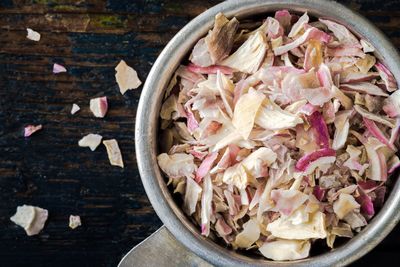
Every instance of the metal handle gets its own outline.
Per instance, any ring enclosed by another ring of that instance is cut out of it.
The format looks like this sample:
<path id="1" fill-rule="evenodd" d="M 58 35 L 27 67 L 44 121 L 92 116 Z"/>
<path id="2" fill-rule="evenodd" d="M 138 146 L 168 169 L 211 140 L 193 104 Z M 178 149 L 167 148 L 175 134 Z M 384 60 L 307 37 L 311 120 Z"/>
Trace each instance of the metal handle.
<path id="1" fill-rule="evenodd" d="M 196 267 L 211 267 L 213 266 L 190 251 L 174 238 L 172 234 L 168 231 L 166 227 L 163 226 L 128 252 L 119 263 L 118 267 L 140 267 L 144 266 L 149 267 L 162 267 L 166 266 L 189 267 L 187 266 Z"/>

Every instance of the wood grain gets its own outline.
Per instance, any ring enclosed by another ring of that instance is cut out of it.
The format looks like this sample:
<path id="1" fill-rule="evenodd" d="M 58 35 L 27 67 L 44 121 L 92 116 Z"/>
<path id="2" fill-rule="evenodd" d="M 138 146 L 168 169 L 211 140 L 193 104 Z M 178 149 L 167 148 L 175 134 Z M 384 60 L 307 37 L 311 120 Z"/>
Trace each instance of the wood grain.
<path id="1" fill-rule="evenodd" d="M 161 50 L 177 31 L 194 17 L 220 1 L 216 0 L 189 1 L 179 0 L 168 1 L 154 0 L 83 0 L 79 1 L 61 0 L 1 0 L 0 5 L 0 246 L 1 266 L 116 266 L 123 254 L 157 229 L 161 224 L 148 201 L 142 186 L 136 165 L 134 143 L 134 130 L 136 110 L 141 88 L 120 96 L 114 77 L 114 68 L 121 58 L 135 68 L 143 81 Z M 365 15 L 386 33 L 396 45 L 400 45 L 400 1 L 347 0 L 342 2 Z M 17 205 L 26 204 L 39 205 L 49 210 L 50 216 L 43 232 L 39 236 L 27 237 L 23 230 L 8 221 Z M 105 149 L 102 145 L 94 152 L 77 146 L 78 139 L 90 132 L 102 134 L 105 138 L 115 138 L 119 141 L 126 167 L 122 169 L 109 165 Z M 399 248 L 399 226 L 388 238 L 371 253 L 354 266 L 364 266 L 368 263 L 381 263 L 383 259 L 394 258 Z M 109 100 L 110 109 L 105 119 L 96 119 L 91 114 L 88 107 L 90 97 L 106 95 Z M 26 124 L 44 124 L 44 129 L 28 139 L 22 138 L 22 129 Z M 68 218 L 70 214 L 81 215 L 83 226 L 73 231 L 68 228 Z M 26 39 L 26 26 L 38 31 L 43 35 L 41 41 L 37 43 Z M 55 62 L 65 65 L 69 73 L 51 74 L 52 66 Z M 73 117 L 69 114 L 72 103 L 80 104 L 82 110 Z"/>

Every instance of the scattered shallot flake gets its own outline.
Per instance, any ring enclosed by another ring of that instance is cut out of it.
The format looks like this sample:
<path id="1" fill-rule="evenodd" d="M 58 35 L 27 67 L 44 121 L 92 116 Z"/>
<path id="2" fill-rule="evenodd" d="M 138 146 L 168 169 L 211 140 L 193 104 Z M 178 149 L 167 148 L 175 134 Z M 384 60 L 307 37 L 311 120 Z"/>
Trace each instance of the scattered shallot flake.
<path id="1" fill-rule="evenodd" d="M 100 145 L 102 138 L 102 136 L 97 134 L 88 134 L 81 139 L 79 140 L 78 145 L 81 147 L 88 147 L 93 151 Z"/>
<path id="2" fill-rule="evenodd" d="M 109 160 L 111 165 L 116 166 L 120 166 L 118 167 L 124 168 L 124 165 L 120 149 L 119 148 L 118 143 L 115 139 L 111 139 L 109 140 L 104 140 L 103 143 L 106 148 Z"/>
<path id="3" fill-rule="evenodd" d="M 70 215 L 69 220 L 69 227 L 72 229 L 74 229 L 80 226 L 81 226 L 81 220 L 80 216 Z"/>
<path id="4" fill-rule="evenodd" d="M 121 94 L 125 94 L 127 90 L 138 88 L 142 83 L 138 77 L 137 73 L 132 67 L 128 66 L 124 60 L 121 60 L 115 69 L 116 71 L 115 77 L 119 87 Z"/>
<path id="5" fill-rule="evenodd" d="M 104 118 L 108 110 L 108 106 L 107 97 L 103 96 L 105 97 L 101 97 L 95 98 L 90 100 L 90 109 L 95 117 Z"/>
<path id="6" fill-rule="evenodd" d="M 72 106 L 71 110 L 71 114 L 73 115 L 79 111 L 80 109 L 80 107 L 76 104 L 74 103 Z"/>
<path id="7" fill-rule="evenodd" d="M 24 137 L 28 137 L 30 136 L 34 133 L 42 129 L 43 128 L 41 124 L 39 125 L 29 125 L 24 128 Z"/>
<path id="8" fill-rule="evenodd" d="M 31 40 L 39 42 L 38 41 L 40 40 L 41 36 L 39 33 L 29 28 L 27 28 L 27 34 L 26 38 L 30 39 Z"/>
<path id="9" fill-rule="evenodd" d="M 64 72 L 67 72 L 67 70 L 64 66 L 60 65 L 61 64 L 54 63 L 53 68 L 53 73 L 56 74 Z"/>
<path id="10" fill-rule="evenodd" d="M 28 236 L 36 235 L 40 233 L 43 228 L 46 221 L 48 217 L 48 210 L 44 209 L 38 207 L 26 205 L 18 206 L 15 214 L 9 219 L 16 224 L 24 228 Z"/>

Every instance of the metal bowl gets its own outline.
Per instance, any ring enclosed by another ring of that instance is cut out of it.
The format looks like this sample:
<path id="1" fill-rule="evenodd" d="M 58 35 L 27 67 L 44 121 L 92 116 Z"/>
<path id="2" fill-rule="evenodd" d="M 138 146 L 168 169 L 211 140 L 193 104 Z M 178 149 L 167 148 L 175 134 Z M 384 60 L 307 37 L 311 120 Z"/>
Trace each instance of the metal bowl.
<path id="1" fill-rule="evenodd" d="M 228 17 L 244 18 L 265 13 L 270 13 L 280 9 L 301 13 L 307 11 L 311 16 L 328 18 L 345 25 L 357 35 L 369 41 L 377 49 L 376 56 L 386 64 L 393 73 L 397 81 L 400 82 L 399 54 L 383 33 L 363 17 L 342 5 L 332 1 L 310 0 L 235 0 L 224 2 L 208 10 L 197 17 L 184 27 L 168 44 L 157 59 L 148 76 L 142 92 L 138 108 L 136 122 L 136 156 L 143 184 L 147 194 L 156 212 L 168 229 L 179 241 L 196 254 L 212 264 L 220 266 L 233 266 L 237 265 L 246 266 L 344 266 L 358 259 L 374 248 L 393 229 L 400 219 L 400 180 L 396 182 L 383 208 L 360 233 L 343 245 L 329 252 L 298 261 L 282 262 L 270 261 L 266 259 L 245 256 L 240 253 L 223 247 L 200 235 L 198 228 L 187 217 L 173 199 L 157 164 L 157 133 L 159 112 L 165 89 L 176 68 L 187 55 L 197 41 L 206 34 L 213 24 L 214 17 L 218 12 L 222 12 Z"/>

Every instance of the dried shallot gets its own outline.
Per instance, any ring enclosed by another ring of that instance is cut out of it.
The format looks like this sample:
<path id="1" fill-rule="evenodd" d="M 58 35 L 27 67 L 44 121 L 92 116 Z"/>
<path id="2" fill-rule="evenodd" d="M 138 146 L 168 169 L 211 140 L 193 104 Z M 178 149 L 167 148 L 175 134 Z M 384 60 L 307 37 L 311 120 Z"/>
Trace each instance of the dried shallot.
<path id="1" fill-rule="evenodd" d="M 299 15 L 282 10 L 260 22 L 241 24 L 236 18 L 228 19 L 222 13 L 216 16 L 213 29 L 196 43 L 189 58 L 178 67 L 166 91 L 160 114 L 160 153 L 156 159 L 174 193 L 182 196 L 184 210 L 199 227 L 200 234 L 215 239 L 219 238 L 233 249 L 257 250 L 267 258 L 274 260 L 296 260 L 308 257 L 316 239 L 325 239 L 327 247 L 334 248 L 336 238 L 351 238 L 365 226 L 383 205 L 390 176 L 400 165 L 400 161 L 397 155 L 400 124 L 400 96 L 396 80 L 386 65 L 374 56 L 375 47 L 366 40 L 357 37 L 342 24 L 326 19 L 314 19 L 306 13 Z"/>

